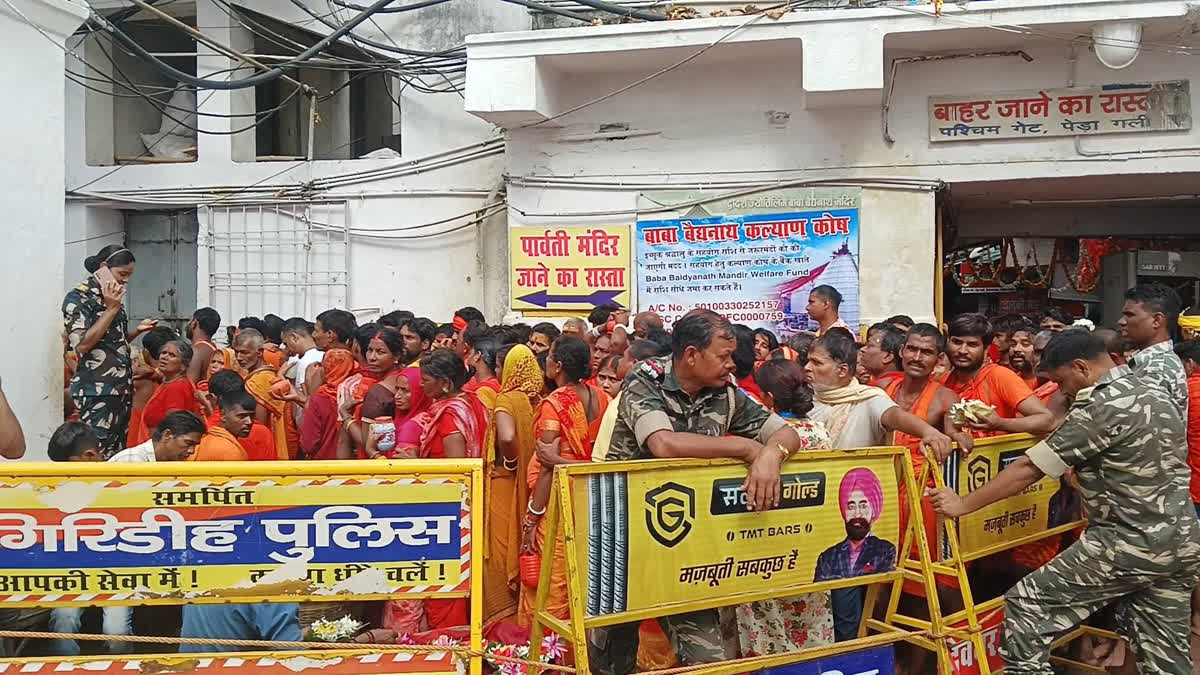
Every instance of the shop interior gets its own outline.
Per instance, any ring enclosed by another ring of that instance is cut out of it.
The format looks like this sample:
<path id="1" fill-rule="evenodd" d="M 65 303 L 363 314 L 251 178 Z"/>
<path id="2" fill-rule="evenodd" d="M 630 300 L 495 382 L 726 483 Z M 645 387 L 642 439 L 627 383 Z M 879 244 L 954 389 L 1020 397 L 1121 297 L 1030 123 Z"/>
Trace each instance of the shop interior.
<path id="1" fill-rule="evenodd" d="M 999 181 L 952 184 L 939 200 L 941 311 L 943 319 L 965 312 L 981 312 L 990 316 L 1019 314 L 1037 317 L 1054 305 L 1076 318 L 1086 318 L 1098 326 L 1115 327 L 1127 288 L 1152 281 L 1167 284 L 1179 292 L 1186 314 L 1200 311 L 1200 174 L 1169 174 L 1165 175 L 1121 175 L 1063 179 Z"/>

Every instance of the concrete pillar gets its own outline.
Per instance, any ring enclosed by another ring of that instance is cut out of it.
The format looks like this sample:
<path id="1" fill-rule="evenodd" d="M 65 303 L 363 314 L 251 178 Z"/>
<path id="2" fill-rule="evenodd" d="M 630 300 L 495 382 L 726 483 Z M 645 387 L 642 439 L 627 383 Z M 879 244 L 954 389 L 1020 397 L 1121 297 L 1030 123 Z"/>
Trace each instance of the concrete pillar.
<path id="1" fill-rule="evenodd" d="M 107 33 L 97 33 L 85 41 L 82 52 L 76 50 L 87 62 L 87 66 L 72 59 L 66 65 L 72 70 L 95 80 L 84 80 L 90 89 L 84 89 L 84 121 L 83 126 L 86 163 L 94 167 L 115 164 L 114 123 L 114 93 L 118 88 L 115 84 L 102 78 L 115 76 L 113 65 L 104 54 L 116 54 L 112 39 Z M 129 93 L 124 89 L 120 93 Z"/>
<path id="2" fill-rule="evenodd" d="M 940 273 L 940 266 L 931 254 L 935 243 L 935 195 L 931 192 L 865 189 L 862 194 L 860 240 L 859 283 L 860 323 L 868 326 L 896 314 L 907 314 L 917 321 L 934 322 L 934 273 Z"/>
<path id="3" fill-rule="evenodd" d="M 19 94 L 20 105 L 0 106 L 0 175 L 5 189 L 0 190 L 0 212 L 4 212 L 4 239 L 7 250 L 13 253 L 0 268 L 0 313 L 7 319 L 0 323 L 0 343 L 8 346 L 0 365 L 3 388 L 25 432 L 28 458 L 45 460 L 48 437 L 62 421 L 63 357 L 61 305 L 64 285 L 65 89 L 63 45 L 71 32 L 88 16 L 84 6 L 63 0 L 10 0 L 0 4 L 0 54 L 12 67 L 0 69 L 0 90 Z"/>
<path id="4" fill-rule="evenodd" d="M 251 53 L 254 46 L 253 33 L 243 26 L 234 22 L 226 11 L 211 0 L 196 0 L 197 24 L 204 27 L 203 32 L 217 42 L 241 53 Z M 254 162 L 256 146 L 256 131 L 251 128 L 239 134 L 200 133 L 197 140 L 197 161 L 203 163 L 207 161 L 223 163 L 229 161 Z M 255 88 L 246 88 L 231 91 L 201 90 L 197 92 L 198 111 L 202 113 L 231 114 L 245 115 L 255 111 Z M 237 80 L 251 76 L 258 72 L 254 67 L 245 66 L 231 73 L 226 72 L 241 63 L 220 54 L 205 44 L 197 43 L 197 76 L 203 78 Z M 254 117 L 206 117 L 202 115 L 199 119 L 199 128 L 208 131 L 228 131 L 250 126 Z"/>

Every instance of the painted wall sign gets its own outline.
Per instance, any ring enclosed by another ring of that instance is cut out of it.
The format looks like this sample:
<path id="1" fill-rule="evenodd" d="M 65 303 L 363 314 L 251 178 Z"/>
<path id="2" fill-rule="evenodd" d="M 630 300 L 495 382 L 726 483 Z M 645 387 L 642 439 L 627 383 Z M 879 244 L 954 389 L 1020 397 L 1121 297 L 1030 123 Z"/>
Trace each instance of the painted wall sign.
<path id="1" fill-rule="evenodd" d="M 931 142 L 942 142 L 1175 131 L 1191 130 L 1189 80 L 1134 84 L 1109 84 L 1091 87 L 1037 90 L 963 96 L 938 96 L 929 98 L 929 125 Z"/>
<path id="2" fill-rule="evenodd" d="M 598 305 L 613 303 L 627 308 L 631 305 L 630 290 L 630 235 L 628 226 L 604 226 L 600 227 L 564 227 L 550 228 L 516 227 L 510 230 L 510 276 L 511 308 L 515 310 L 553 309 L 585 314 Z"/>

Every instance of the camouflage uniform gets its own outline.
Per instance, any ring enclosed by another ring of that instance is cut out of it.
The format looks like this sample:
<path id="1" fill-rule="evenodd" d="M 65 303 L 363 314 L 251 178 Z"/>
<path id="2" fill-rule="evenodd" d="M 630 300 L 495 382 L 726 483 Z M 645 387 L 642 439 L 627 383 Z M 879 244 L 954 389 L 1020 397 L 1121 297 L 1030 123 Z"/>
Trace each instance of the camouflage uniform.
<path id="1" fill-rule="evenodd" d="M 787 422 L 752 400 L 731 381 L 725 387 L 704 390 L 693 398 L 683 391 L 674 375 L 672 358 L 668 357 L 644 361 L 624 382 L 606 462 L 653 457 L 645 444 L 651 434 L 664 430 L 692 433 L 717 437 L 732 435 L 751 438 L 763 443 Z M 725 656 L 717 609 L 692 612 L 661 618 L 660 623 L 683 665 L 695 665 L 723 660 Z M 591 631 L 589 638 L 591 671 L 603 675 L 624 675 L 636 669 L 639 621 Z"/>
<path id="2" fill-rule="evenodd" d="M 1188 397 L 1187 378 L 1183 363 L 1174 352 L 1173 342 L 1168 340 L 1150 346 L 1138 352 L 1130 361 L 1129 365 L 1142 381 L 1150 386 L 1156 387 L 1166 393 L 1179 409 L 1184 420 L 1187 420 Z M 1186 451 L 1186 442 L 1183 447 Z"/>
<path id="3" fill-rule="evenodd" d="M 94 431 L 100 443 L 100 451 L 106 459 L 125 448 L 132 404 L 132 368 L 130 347 L 127 341 L 128 318 L 123 307 L 101 340 L 86 354 L 80 354 L 76 371 L 70 382 L 70 393 L 81 420 Z M 90 276 L 87 281 L 78 285 L 66 294 L 62 305 L 68 350 L 75 351 L 89 328 L 97 322 L 106 308 L 98 282 Z"/>
<path id="4" fill-rule="evenodd" d="M 1094 388 L 1081 391 L 1060 430 L 1026 452 L 1031 461 L 1048 476 L 1058 478 L 1073 468 L 1090 521 L 1081 539 L 1049 563 L 1026 577 L 1007 593 L 1004 653 L 1007 674 L 1053 673 L 1048 658 L 1051 639 L 1111 603 L 1115 610 L 1117 630 L 1131 644 L 1141 673 L 1186 675 L 1192 673 L 1189 651 L 1190 593 L 1200 571 L 1200 528 L 1189 495 L 1189 472 L 1178 450 L 1185 446 L 1185 424 L 1172 398 L 1125 367 L 1120 365 L 1101 378 Z"/>

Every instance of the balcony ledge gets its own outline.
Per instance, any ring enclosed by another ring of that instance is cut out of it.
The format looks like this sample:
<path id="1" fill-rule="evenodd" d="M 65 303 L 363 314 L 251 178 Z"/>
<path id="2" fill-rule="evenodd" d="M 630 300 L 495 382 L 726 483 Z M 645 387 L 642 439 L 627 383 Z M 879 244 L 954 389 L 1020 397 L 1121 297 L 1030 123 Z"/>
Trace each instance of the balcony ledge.
<path id="1" fill-rule="evenodd" d="M 557 93 L 567 79 L 580 75 L 629 72 L 631 81 L 671 65 L 720 40 L 720 44 L 688 66 L 761 59 L 768 51 L 773 60 L 799 60 L 806 108 L 879 106 L 885 83 L 885 43 L 890 54 L 908 55 L 994 48 L 1019 48 L 1019 40 L 1036 38 L 989 27 L 1000 24 L 1088 35 L 1093 24 L 1104 21 L 1137 20 L 1148 23 L 1147 35 L 1153 34 L 1152 23 L 1177 32 L 1190 7 L 1184 0 L 979 0 L 962 5 L 946 3 L 939 18 L 931 5 L 798 11 L 776 20 L 764 17 L 746 25 L 747 16 L 622 24 L 474 35 L 467 38 L 468 64 L 465 109 L 479 117 L 504 127 L 543 122 L 570 108 Z"/>

